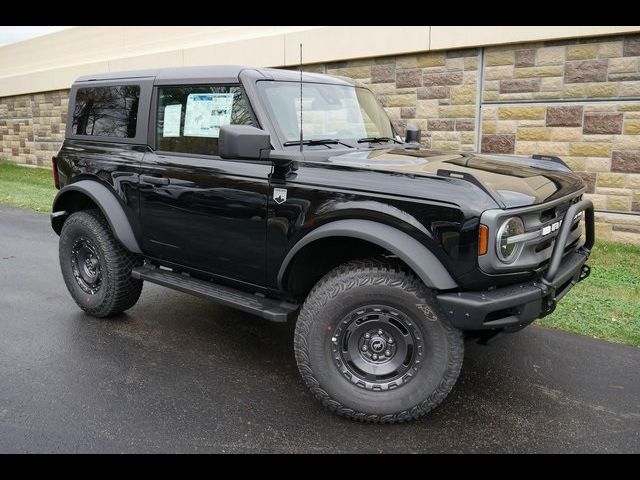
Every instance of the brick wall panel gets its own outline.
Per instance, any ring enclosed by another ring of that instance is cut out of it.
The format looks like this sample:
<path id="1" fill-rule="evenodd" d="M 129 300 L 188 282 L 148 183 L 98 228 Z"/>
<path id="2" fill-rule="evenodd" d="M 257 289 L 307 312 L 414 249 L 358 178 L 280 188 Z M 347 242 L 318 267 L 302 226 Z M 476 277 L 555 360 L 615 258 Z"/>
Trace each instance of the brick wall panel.
<path id="1" fill-rule="evenodd" d="M 64 138 L 65 127 L 68 104 L 67 90 L 9 97 L 5 97 L 0 100 L 0 158 L 7 159 L 15 162 L 43 166 L 50 166 L 51 157 L 59 148 Z"/>

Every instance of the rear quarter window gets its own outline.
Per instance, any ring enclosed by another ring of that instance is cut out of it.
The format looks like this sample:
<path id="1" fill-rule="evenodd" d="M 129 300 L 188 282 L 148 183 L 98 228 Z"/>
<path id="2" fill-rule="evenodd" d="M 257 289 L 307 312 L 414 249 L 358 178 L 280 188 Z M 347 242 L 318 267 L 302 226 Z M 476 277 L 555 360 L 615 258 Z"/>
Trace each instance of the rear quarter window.
<path id="1" fill-rule="evenodd" d="M 140 98 L 140 85 L 121 85 L 119 86 L 111 86 L 79 88 L 76 93 L 71 130 L 72 134 L 89 136 L 123 138 L 135 138 Z"/>

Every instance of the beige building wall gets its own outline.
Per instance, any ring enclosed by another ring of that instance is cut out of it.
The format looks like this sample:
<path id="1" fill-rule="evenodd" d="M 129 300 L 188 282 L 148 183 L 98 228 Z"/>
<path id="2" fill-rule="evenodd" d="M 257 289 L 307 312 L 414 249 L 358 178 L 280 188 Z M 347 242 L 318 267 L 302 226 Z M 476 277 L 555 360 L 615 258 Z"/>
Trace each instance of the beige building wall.
<path id="1" fill-rule="evenodd" d="M 77 27 L 5 46 L 0 48 L 0 97 L 65 89 L 80 75 L 125 69 L 229 63 L 259 66 L 290 66 L 299 64 L 299 44 L 303 42 L 305 63 L 315 63 L 434 50 L 439 50 L 535 41 L 616 34 L 637 31 L 639 26 L 527 26 L 511 27 L 489 26 L 464 27 L 456 26 L 355 26 L 239 26 L 161 27 L 102 26 L 98 27 Z"/>
<path id="2" fill-rule="evenodd" d="M 598 237 L 640 243 L 640 27 L 303 27 L 141 27 L 129 32 L 129 27 L 83 27 L 0 48 L 0 156 L 21 163 L 47 165 L 64 138 L 68 88 L 78 75 L 94 72 L 196 64 L 237 63 L 297 68 L 300 42 L 305 44 L 305 70 L 352 77 L 362 82 L 374 91 L 401 133 L 409 122 L 421 126 L 424 147 L 442 150 L 468 150 L 525 155 L 537 153 L 559 155 L 586 181 L 587 195 L 597 208 Z"/>

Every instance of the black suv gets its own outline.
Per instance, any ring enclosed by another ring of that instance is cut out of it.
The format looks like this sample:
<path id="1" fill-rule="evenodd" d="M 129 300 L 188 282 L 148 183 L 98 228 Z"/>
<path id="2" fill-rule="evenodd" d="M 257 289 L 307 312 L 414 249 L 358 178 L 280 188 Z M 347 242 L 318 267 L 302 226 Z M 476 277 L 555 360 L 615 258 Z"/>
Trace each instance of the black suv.
<path id="1" fill-rule="evenodd" d="M 60 235 L 59 256 L 63 277 L 74 300 L 88 314 L 103 318 L 133 307 L 146 281 L 207 298 L 279 323 L 295 319 L 294 350 L 300 373 L 313 395 L 332 411 L 355 420 L 392 423 L 418 418 L 442 402 L 456 382 L 463 360 L 463 332 L 486 337 L 518 330 L 554 310 L 557 301 L 590 272 L 586 262 L 594 241 L 593 205 L 582 198 L 584 183 L 560 158 L 544 156 L 522 157 L 422 150 L 417 129 L 409 128 L 403 141 L 371 91 L 347 79 L 291 71 L 230 66 L 214 66 L 114 73 L 82 77 L 71 87 L 66 139 L 52 162 L 56 185 L 60 190 L 53 203 L 52 227 Z"/>

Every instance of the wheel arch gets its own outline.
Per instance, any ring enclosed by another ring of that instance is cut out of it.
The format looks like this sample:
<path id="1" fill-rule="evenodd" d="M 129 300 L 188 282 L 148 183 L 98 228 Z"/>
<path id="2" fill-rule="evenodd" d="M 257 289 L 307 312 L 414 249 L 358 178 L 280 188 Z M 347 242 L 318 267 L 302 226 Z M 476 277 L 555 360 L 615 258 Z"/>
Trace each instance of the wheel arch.
<path id="1" fill-rule="evenodd" d="M 128 250 L 134 253 L 142 253 L 130 223 L 121 204 L 114 193 L 110 189 L 96 181 L 88 180 L 82 180 L 66 186 L 58 192 L 53 203 L 51 218 L 52 229 L 59 235 L 65 220 L 70 213 L 88 208 L 98 208 L 106 219 L 116 239 Z"/>
<path id="2" fill-rule="evenodd" d="M 395 255 L 403 262 L 424 282 L 427 287 L 438 290 L 445 290 L 457 288 L 457 284 L 433 252 L 405 232 L 388 225 L 368 220 L 346 219 L 332 222 L 319 227 L 309 233 L 295 244 L 287 254 L 280 267 L 277 278 L 279 288 L 286 290 L 286 281 L 297 257 L 322 239 L 340 238 L 356 239 Z"/>

